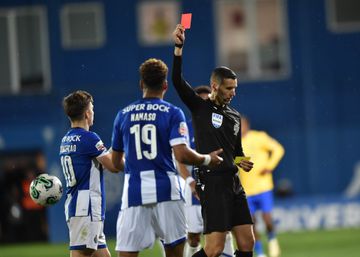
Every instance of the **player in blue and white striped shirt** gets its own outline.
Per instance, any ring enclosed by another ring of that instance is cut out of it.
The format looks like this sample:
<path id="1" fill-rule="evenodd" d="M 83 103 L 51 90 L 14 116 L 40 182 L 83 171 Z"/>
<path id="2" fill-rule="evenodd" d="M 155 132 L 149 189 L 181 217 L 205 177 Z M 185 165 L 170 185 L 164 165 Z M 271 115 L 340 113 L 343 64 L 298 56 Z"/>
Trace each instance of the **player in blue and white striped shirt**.
<path id="1" fill-rule="evenodd" d="M 125 179 L 123 193 L 122 204 L 117 223 L 117 238 L 116 249 L 119 253 L 119 256 L 134 257 L 138 256 L 139 251 L 152 246 L 156 238 L 160 238 L 164 245 L 167 256 L 182 257 L 184 244 L 186 236 L 186 224 L 184 212 L 184 204 L 181 198 L 181 192 L 178 175 L 172 157 L 172 151 L 177 160 L 184 163 L 198 165 L 212 165 L 219 164 L 223 159 L 217 155 L 223 151 L 218 150 L 206 155 L 199 154 L 187 146 L 188 134 L 184 114 L 179 108 L 163 100 L 164 95 L 168 87 L 166 79 L 168 69 L 165 63 L 157 59 L 149 59 L 140 66 L 140 84 L 143 94 L 143 98 L 131 104 L 119 111 L 115 119 L 114 124 L 112 143 L 112 159 L 116 168 L 125 170 Z"/>
<path id="2" fill-rule="evenodd" d="M 64 98 L 63 102 L 64 110 L 71 122 L 71 128 L 62 139 L 60 147 L 60 155 L 61 163 L 66 182 L 66 190 L 65 215 L 69 230 L 70 242 L 70 255 L 74 257 L 83 256 L 100 256 L 109 257 L 110 253 L 106 245 L 105 236 L 103 232 L 103 223 L 105 216 L 105 197 L 102 165 L 107 169 L 113 172 L 117 171 L 113 165 L 111 159 L 111 155 L 107 150 L 100 138 L 96 133 L 89 131 L 90 126 L 92 126 L 94 118 L 93 105 L 93 99 L 91 95 L 84 91 L 77 91 Z"/>

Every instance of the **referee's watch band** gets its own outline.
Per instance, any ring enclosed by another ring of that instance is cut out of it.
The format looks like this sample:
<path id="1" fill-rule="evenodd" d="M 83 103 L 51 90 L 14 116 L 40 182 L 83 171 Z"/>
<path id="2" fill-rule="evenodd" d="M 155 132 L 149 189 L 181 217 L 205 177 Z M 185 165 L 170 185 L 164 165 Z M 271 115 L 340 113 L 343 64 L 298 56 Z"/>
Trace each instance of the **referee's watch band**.
<path id="1" fill-rule="evenodd" d="M 183 44 L 176 44 L 175 42 L 175 47 L 180 48 L 180 50 L 183 46 Z"/>
<path id="2" fill-rule="evenodd" d="M 211 160 L 211 156 L 208 154 L 204 155 L 205 158 L 202 164 L 204 166 L 206 166 L 210 164 Z"/>

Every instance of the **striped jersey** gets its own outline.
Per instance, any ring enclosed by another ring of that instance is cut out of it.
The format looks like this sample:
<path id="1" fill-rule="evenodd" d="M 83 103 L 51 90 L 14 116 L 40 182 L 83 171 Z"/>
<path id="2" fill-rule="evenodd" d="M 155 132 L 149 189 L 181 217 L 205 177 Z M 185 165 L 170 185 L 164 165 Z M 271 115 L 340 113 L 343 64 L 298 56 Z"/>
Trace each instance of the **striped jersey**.
<path id="1" fill-rule="evenodd" d="M 189 134 L 190 147 L 193 149 L 195 149 L 195 140 L 194 133 L 192 125 L 192 121 L 190 118 L 187 122 L 187 123 Z M 191 206 L 192 205 L 200 205 L 200 202 L 192 193 L 188 195 L 185 195 L 186 199 L 185 200 L 186 204 Z M 193 178 L 195 178 L 195 172 L 194 170 L 195 166 L 189 165 L 187 165 L 187 167 Z"/>
<path id="2" fill-rule="evenodd" d="M 184 115 L 181 109 L 159 98 L 143 98 L 131 104 L 119 111 L 115 119 L 112 138 L 112 146 L 113 150 L 125 153 L 125 166 L 124 170 L 125 174 L 121 209 L 147 204 L 181 199 L 181 190 L 178 175 L 172 156 L 172 146 L 187 143 L 188 137 L 187 127 Z"/>
<path id="3" fill-rule="evenodd" d="M 91 216 L 93 221 L 104 220 L 105 214 L 105 194 L 103 176 L 103 170 L 101 164 L 95 159 L 107 153 L 106 148 L 100 138 L 96 133 L 80 128 L 71 128 L 62 139 L 60 147 L 60 158 L 63 172 L 66 182 L 66 193 L 67 197 L 65 203 L 65 215 L 67 220 L 75 216 Z"/>

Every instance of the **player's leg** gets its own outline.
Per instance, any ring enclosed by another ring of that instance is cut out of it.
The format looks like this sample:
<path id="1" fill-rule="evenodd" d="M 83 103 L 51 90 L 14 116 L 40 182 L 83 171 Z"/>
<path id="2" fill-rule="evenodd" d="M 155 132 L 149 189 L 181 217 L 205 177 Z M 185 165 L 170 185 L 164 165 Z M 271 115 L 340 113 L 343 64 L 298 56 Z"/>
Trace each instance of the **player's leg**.
<path id="1" fill-rule="evenodd" d="M 157 203 L 154 208 L 151 223 L 156 234 L 162 241 L 165 249 L 166 257 L 183 257 L 185 241 L 186 241 L 186 220 L 185 215 L 184 204 L 182 200 L 177 200 L 175 201 L 168 201 Z"/>
<path id="2" fill-rule="evenodd" d="M 259 201 L 259 195 L 253 195 L 247 197 L 247 201 L 254 225 L 253 229 L 255 238 L 255 241 L 254 250 L 257 256 L 258 257 L 266 257 L 263 247 L 262 241 L 261 240 L 261 236 L 257 229 L 257 227 L 256 212 L 261 210 L 261 201 Z"/>
<path id="3" fill-rule="evenodd" d="M 276 237 L 275 229 L 273 223 L 272 215 L 271 215 L 273 208 L 273 192 L 272 190 L 261 194 L 261 201 L 262 217 L 264 221 L 268 238 L 268 242 L 269 254 L 270 257 L 276 257 L 280 256 L 281 251 L 280 248 L 278 241 Z"/>
<path id="4" fill-rule="evenodd" d="M 92 255 L 92 257 L 111 257 L 111 255 L 107 247 L 106 242 L 105 234 L 103 232 L 103 227 L 102 225 L 101 233 L 99 237 L 98 238 L 98 248 Z"/>
<path id="5" fill-rule="evenodd" d="M 70 257 L 91 257 L 92 255 L 95 251 L 94 249 L 84 249 L 82 250 L 70 250 Z"/>
<path id="6" fill-rule="evenodd" d="M 91 221 L 91 218 L 87 216 L 88 217 L 72 217 L 68 222 L 70 242 L 70 257 L 89 257 L 93 255 L 95 251 L 99 248 L 106 248 L 106 243 L 105 236 L 103 233 L 103 221 Z"/>
<path id="7" fill-rule="evenodd" d="M 264 213 L 263 216 L 264 222 L 265 222 L 268 239 L 269 256 L 272 257 L 276 257 L 280 256 L 281 252 L 280 246 L 275 233 L 273 224 L 272 219 L 271 213 Z"/>
<path id="8" fill-rule="evenodd" d="M 190 231 L 187 235 L 187 240 L 184 247 L 184 257 L 191 257 L 193 254 L 201 249 L 200 239 L 201 233 L 190 233 Z"/>
<path id="9" fill-rule="evenodd" d="M 111 255 L 107 247 L 105 248 L 99 249 L 95 251 L 92 255 L 92 257 L 111 257 Z"/>
<path id="10" fill-rule="evenodd" d="M 203 230 L 203 222 L 201 214 L 201 206 L 199 205 L 191 205 L 185 207 L 185 211 L 188 230 L 187 239 L 184 249 L 184 257 L 191 257 L 193 254 L 201 249 L 200 241 L 200 237 Z"/>
<path id="11" fill-rule="evenodd" d="M 137 257 L 139 253 L 140 252 L 132 252 L 118 251 L 118 257 Z"/>
<path id="12" fill-rule="evenodd" d="M 159 257 L 166 257 L 165 247 L 164 246 L 162 242 L 160 241 L 162 240 L 157 239 L 157 243 L 158 243 L 160 248 L 160 252 L 161 252 Z"/>
<path id="13" fill-rule="evenodd" d="M 263 247 L 262 241 L 261 240 L 261 236 L 257 229 L 257 222 L 256 215 L 254 215 L 252 216 L 254 224 L 253 230 L 254 230 L 255 241 L 254 250 L 256 254 L 257 257 L 266 257 Z"/>
<path id="14" fill-rule="evenodd" d="M 166 257 L 181 257 L 183 256 L 185 241 L 183 241 L 173 246 L 165 246 L 165 249 Z"/>
<path id="15" fill-rule="evenodd" d="M 145 206 L 140 206 L 130 207 L 126 209 L 120 211 L 117 221 L 117 234 L 116 247 L 115 249 L 118 253 L 118 257 L 137 257 L 139 252 L 147 248 L 152 247 L 155 241 L 155 235 L 151 222 L 152 211 L 153 205 L 149 205 Z"/>

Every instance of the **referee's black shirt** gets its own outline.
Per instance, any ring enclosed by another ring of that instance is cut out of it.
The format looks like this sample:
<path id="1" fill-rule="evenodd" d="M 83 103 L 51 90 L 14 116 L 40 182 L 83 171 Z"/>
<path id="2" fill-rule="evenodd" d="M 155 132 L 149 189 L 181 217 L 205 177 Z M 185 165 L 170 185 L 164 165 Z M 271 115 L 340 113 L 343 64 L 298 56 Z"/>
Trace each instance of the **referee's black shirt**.
<path id="1" fill-rule="evenodd" d="M 194 129 L 196 150 L 201 153 L 208 153 L 223 147 L 224 152 L 220 155 L 224 160 L 220 165 L 210 170 L 209 175 L 234 174 L 239 170 L 234 163 L 235 156 L 244 156 L 241 143 L 241 119 L 239 112 L 227 105 L 223 106 L 218 106 L 209 99 L 203 100 L 183 78 L 182 75 L 182 56 L 174 56 L 172 75 L 173 83 L 180 97 L 190 110 L 192 115 L 192 122 Z"/>

